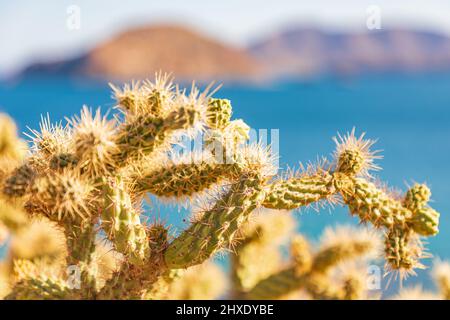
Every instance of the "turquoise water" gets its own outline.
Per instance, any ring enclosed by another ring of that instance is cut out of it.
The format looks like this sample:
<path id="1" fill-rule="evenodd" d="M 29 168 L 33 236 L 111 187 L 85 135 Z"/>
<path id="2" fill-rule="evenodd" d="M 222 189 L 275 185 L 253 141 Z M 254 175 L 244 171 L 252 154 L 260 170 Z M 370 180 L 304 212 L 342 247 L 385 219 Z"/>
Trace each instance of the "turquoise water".
<path id="1" fill-rule="evenodd" d="M 384 168 L 379 174 L 380 178 L 393 186 L 405 189 L 408 182 L 428 182 L 433 192 L 433 205 L 441 214 L 441 233 L 429 241 L 428 247 L 435 256 L 450 259 L 450 160 L 450 75 L 418 75 L 411 77 L 398 75 L 363 77 L 351 80 L 325 79 L 309 82 L 297 82 L 281 83 L 264 86 L 224 86 L 216 96 L 232 99 L 235 118 L 242 118 L 255 129 L 279 129 L 281 166 L 292 166 L 315 159 L 321 155 L 329 155 L 335 146 L 331 139 L 337 132 L 346 132 L 355 126 L 359 132 L 366 131 L 369 138 L 379 138 L 375 148 L 383 150 L 384 159 L 378 162 Z M 26 126 L 37 127 L 41 113 L 49 112 L 53 120 L 61 120 L 66 115 L 76 114 L 84 103 L 92 107 L 101 106 L 104 111 L 113 105 L 108 86 L 104 84 L 58 78 L 35 78 L 13 83 L 0 83 L 0 111 L 8 113 L 16 119 L 21 131 L 26 131 Z M 344 207 L 331 211 L 323 210 L 318 213 L 311 210 L 297 214 L 301 231 L 314 238 L 318 237 L 325 226 L 341 223 L 357 223 L 348 214 Z M 159 206 L 152 214 L 158 214 L 177 226 L 182 226 L 182 219 L 188 217 L 186 212 Z M 419 273 L 420 278 L 429 286 L 429 282 L 424 273 Z"/>

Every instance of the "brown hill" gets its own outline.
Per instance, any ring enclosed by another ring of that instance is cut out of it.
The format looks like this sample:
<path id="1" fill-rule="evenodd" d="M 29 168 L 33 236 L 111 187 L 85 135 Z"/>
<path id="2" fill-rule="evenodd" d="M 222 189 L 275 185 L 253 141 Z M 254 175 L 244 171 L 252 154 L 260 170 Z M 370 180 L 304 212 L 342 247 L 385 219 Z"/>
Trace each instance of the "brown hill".
<path id="1" fill-rule="evenodd" d="M 27 72 L 41 72 L 79 74 L 112 79 L 137 79 L 152 76 L 158 71 L 170 72 L 179 79 L 214 80 L 221 80 L 229 78 L 246 78 L 253 77 L 258 74 L 260 69 L 256 60 L 243 50 L 228 46 L 181 27 L 171 26 L 153 26 L 131 30 L 121 34 L 100 45 L 81 57 L 67 61 L 47 64 L 37 64 L 27 69 Z"/>

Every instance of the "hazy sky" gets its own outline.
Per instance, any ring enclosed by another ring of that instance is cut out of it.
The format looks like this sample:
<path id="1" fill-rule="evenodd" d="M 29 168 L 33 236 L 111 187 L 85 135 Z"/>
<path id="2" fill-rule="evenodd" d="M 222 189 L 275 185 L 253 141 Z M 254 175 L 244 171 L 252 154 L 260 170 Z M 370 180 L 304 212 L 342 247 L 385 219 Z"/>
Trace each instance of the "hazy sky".
<path id="1" fill-rule="evenodd" d="M 450 0 L 286 0 L 159 0 L 39 0 L 0 0 L 0 73 L 12 71 L 32 61 L 42 59 L 51 59 L 69 53 L 73 54 L 93 46 L 97 41 L 108 38 L 113 34 L 130 26 L 150 23 L 173 22 L 190 26 L 223 41 L 238 45 L 244 45 L 251 40 L 289 25 L 313 25 L 335 30 L 340 29 L 362 30 L 366 27 L 367 8 L 373 4 L 381 8 L 382 28 L 396 25 L 439 30 L 450 34 Z M 71 30 L 66 26 L 70 15 L 67 11 L 74 4 L 80 11 L 80 29 Z"/>

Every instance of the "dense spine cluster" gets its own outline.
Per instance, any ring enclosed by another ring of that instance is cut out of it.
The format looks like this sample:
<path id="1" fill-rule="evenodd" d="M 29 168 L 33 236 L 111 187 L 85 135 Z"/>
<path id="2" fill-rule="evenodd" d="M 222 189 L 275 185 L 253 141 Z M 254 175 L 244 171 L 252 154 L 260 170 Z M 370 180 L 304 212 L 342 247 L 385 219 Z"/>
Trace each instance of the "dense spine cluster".
<path id="1" fill-rule="evenodd" d="M 373 162 L 380 157 L 370 150 L 373 141 L 356 137 L 354 132 L 336 139 L 337 147 L 333 160 L 288 176 L 277 176 L 272 164 L 273 156 L 268 148 L 248 143 L 250 129 L 241 119 L 233 120 L 230 100 L 214 98 L 194 87 L 188 92 L 173 85 L 167 76 L 158 75 L 155 82 L 134 83 L 121 89 L 113 87 L 118 112 L 111 118 L 84 106 L 80 114 L 64 123 L 52 124 L 44 117 L 40 129 L 31 132 L 32 144 L 27 155 L 24 142 L 17 137 L 14 123 L 5 116 L 0 116 L 0 244 L 11 236 L 10 252 L 0 268 L 0 279 L 8 279 L 0 287 L 0 295 L 13 299 L 144 299 L 212 297 L 219 294 L 219 286 L 210 284 L 219 272 L 211 266 L 210 258 L 225 250 L 232 251 L 232 295 L 236 298 L 279 298 L 301 288 L 315 299 L 352 299 L 361 297 L 360 280 L 354 277 L 344 277 L 340 283 L 332 283 L 330 274 L 342 261 L 353 260 L 368 254 L 376 246 L 370 237 L 348 231 L 349 237 L 337 236 L 314 252 L 305 238 L 293 237 L 290 264 L 280 268 L 281 259 L 277 240 L 291 233 L 293 223 L 284 211 L 328 203 L 347 205 L 352 215 L 382 231 L 385 237 L 384 254 L 388 269 L 408 273 L 421 266 L 419 259 L 424 255 L 420 237 L 432 236 L 438 233 L 439 214 L 428 205 L 431 193 L 425 185 L 413 185 L 403 197 L 394 196 L 374 182 L 370 172 L 379 169 Z M 186 229 L 174 235 L 165 224 L 147 222 L 144 203 L 147 194 L 166 199 L 194 204 L 200 197 L 206 205 L 199 209 Z M 179 158 L 174 150 L 183 135 L 192 138 L 204 134 L 204 150 Z M 258 208 L 270 209 L 273 220 L 254 222 Z M 34 245 L 27 252 L 21 242 L 33 241 Z M 205 267 L 202 277 L 194 272 Z M 54 244 L 44 250 L 48 243 Z"/>

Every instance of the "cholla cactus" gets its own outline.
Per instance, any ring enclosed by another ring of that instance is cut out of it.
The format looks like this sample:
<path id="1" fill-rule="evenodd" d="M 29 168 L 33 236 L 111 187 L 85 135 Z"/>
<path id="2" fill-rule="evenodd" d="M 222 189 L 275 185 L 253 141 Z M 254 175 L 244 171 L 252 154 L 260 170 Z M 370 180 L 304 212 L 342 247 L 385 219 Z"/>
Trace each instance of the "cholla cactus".
<path id="1" fill-rule="evenodd" d="M 224 273 L 218 266 L 213 263 L 208 262 L 201 265 L 190 268 L 178 276 L 170 285 L 166 293 L 167 294 L 161 298 L 175 300 L 210 300 L 219 298 L 225 294 L 226 290 L 226 279 Z"/>
<path id="2" fill-rule="evenodd" d="M 396 295 L 391 298 L 393 300 L 440 300 L 441 298 L 438 294 L 428 291 L 424 290 L 421 285 L 415 285 L 417 286 L 413 286 L 405 288 L 404 288 Z"/>
<path id="3" fill-rule="evenodd" d="M 277 212 L 273 210 L 266 210 L 262 213 L 260 213 L 240 230 L 241 235 L 240 240 L 234 247 L 231 256 L 231 296 L 236 299 L 242 299 L 246 297 L 246 293 L 260 281 L 266 278 L 280 269 L 282 262 L 282 256 L 280 250 L 280 246 L 293 235 L 295 224 L 292 215 L 286 212 Z"/>
<path id="4" fill-rule="evenodd" d="M 348 227 L 341 227 L 334 229 L 326 229 L 317 252 L 313 252 L 309 243 L 301 234 L 292 238 L 291 247 L 291 260 L 289 264 L 258 282 L 246 292 L 246 297 L 253 299 L 279 299 L 301 290 L 305 291 L 312 299 L 363 299 L 366 291 L 364 273 L 357 272 L 342 274 L 337 277 L 335 269 L 344 263 L 350 261 L 354 262 L 374 259 L 378 254 L 381 242 L 374 234 L 364 229 L 358 230 Z"/>
<path id="5" fill-rule="evenodd" d="M 393 299 L 404 300 L 450 300 L 450 263 L 447 261 L 442 261 L 437 259 L 434 263 L 431 273 L 437 291 L 433 292 L 425 290 L 419 285 L 414 286 L 401 289 L 399 293 L 393 297 Z"/>
<path id="6" fill-rule="evenodd" d="M 433 268 L 432 273 L 433 278 L 435 283 L 438 288 L 440 297 L 446 300 L 450 300 L 450 264 L 449 262 L 441 261 L 436 261 Z"/>
<path id="7" fill-rule="evenodd" d="M 4 114 L 0 114 L 0 156 L 7 159 L 19 161 L 23 158 L 26 152 L 27 148 L 26 143 L 22 140 L 17 137 L 17 131 L 16 126 L 12 120 L 8 116 Z"/>
<path id="8" fill-rule="evenodd" d="M 335 244 L 329 242 L 313 253 L 305 239 L 297 238 L 292 243 L 292 266 L 273 275 L 276 266 L 250 275 L 254 267 L 247 264 L 245 255 L 255 253 L 248 246 L 277 255 L 270 240 L 277 237 L 266 224 L 257 230 L 246 229 L 255 211 L 262 207 L 279 210 L 291 210 L 325 202 L 344 202 L 359 220 L 385 232 L 385 255 L 387 266 L 403 274 L 412 272 L 418 266 L 423 252 L 419 237 L 437 234 L 439 214 L 427 205 L 430 195 L 429 189 L 423 185 L 413 186 L 402 199 L 394 196 L 372 181 L 371 172 L 379 168 L 373 162 L 380 157 L 371 151 L 372 141 L 356 137 L 354 131 L 336 140 L 337 148 L 332 162 L 326 162 L 286 177 L 276 177 L 270 150 L 259 145 L 248 145 L 249 127 L 241 120 L 231 120 L 232 111 L 230 101 L 216 98 L 193 87 L 190 92 L 175 87 L 167 76 L 158 75 L 155 82 L 134 83 L 121 89 L 113 87 L 118 113 L 111 119 L 84 107 L 81 114 L 64 123 L 51 124 L 48 118 L 43 119 L 40 130 L 32 131 L 32 145 L 28 155 L 24 156 L 12 123 L 6 116 L 0 119 L 0 150 L 2 165 L 0 169 L 1 195 L 0 226 L 17 239 L 3 267 L 8 278 L 6 299 L 130 299 L 199 296 L 194 292 L 188 292 L 182 281 L 190 281 L 192 267 L 200 266 L 220 251 L 237 248 L 234 294 L 238 297 L 274 297 L 300 287 L 305 288 L 315 298 L 349 298 L 358 296 L 356 279 L 349 279 L 337 290 L 329 286 L 329 270 L 342 260 L 364 255 L 375 246 L 367 238 L 349 237 Z M 168 227 L 158 222 L 147 223 L 143 217 L 143 198 L 148 193 L 168 200 L 193 202 L 202 194 L 214 194 L 207 198 L 207 205 L 198 211 L 189 227 L 174 238 Z M 204 132 L 205 150 L 179 159 L 173 149 L 183 134 L 192 137 Z M 51 238 L 55 247 L 43 248 L 40 244 L 47 239 L 35 229 L 40 223 Z M 111 248 L 114 258 L 102 263 L 98 255 L 104 246 Z M 35 246 L 24 248 L 19 242 L 36 239 Z M 78 280 L 74 286 L 72 275 L 66 271 L 77 269 Z M 282 288 L 271 287 L 270 283 L 277 280 L 282 279 Z M 274 216 L 284 216 L 284 212 L 272 212 Z M 211 296 L 219 291 L 210 288 Z M 101 264 L 111 266 L 107 272 Z M 264 237 L 256 239 L 260 230 Z"/>

